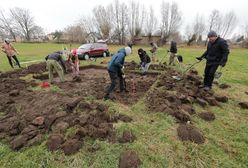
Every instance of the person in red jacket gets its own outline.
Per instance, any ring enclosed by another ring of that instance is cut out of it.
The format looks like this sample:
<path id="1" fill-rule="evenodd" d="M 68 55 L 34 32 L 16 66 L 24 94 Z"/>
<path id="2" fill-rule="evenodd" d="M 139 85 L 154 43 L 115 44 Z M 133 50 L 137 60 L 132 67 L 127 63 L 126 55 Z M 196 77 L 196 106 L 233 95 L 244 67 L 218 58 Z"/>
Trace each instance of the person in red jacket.
<path id="1" fill-rule="evenodd" d="M 77 49 L 73 49 L 71 52 L 71 54 L 69 54 L 68 61 L 69 62 L 74 76 L 78 76 L 79 74 L 79 60 L 77 52 Z"/>

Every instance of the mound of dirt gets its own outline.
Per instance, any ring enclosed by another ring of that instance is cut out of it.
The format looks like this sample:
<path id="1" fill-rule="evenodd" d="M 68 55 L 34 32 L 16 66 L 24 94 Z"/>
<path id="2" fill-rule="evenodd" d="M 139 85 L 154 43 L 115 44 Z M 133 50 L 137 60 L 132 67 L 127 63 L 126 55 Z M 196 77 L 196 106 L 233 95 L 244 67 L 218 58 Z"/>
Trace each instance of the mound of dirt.
<path id="1" fill-rule="evenodd" d="M 248 102 L 240 102 L 239 105 L 242 109 L 248 109 Z"/>
<path id="2" fill-rule="evenodd" d="M 246 91 L 245 94 L 248 95 L 248 91 Z"/>
<path id="3" fill-rule="evenodd" d="M 226 96 L 215 96 L 215 99 L 219 102 L 225 103 L 228 102 L 228 97 Z"/>
<path id="4" fill-rule="evenodd" d="M 205 139 L 201 133 L 193 126 L 189 124 L 184 124 L 180 125 L 177 129 L 177 133 L 180 140 L 185 141 L 189 141 L 193 142 L 197 144 L 203 144 L 205 141 Z"/>
<path id="5" fill-rule="evenodd" d="M 231 87 L 231 86 L 227 84 L 223 83 L 224 84 L 220 84 L 219 87 L 219 88 L 224 89 L 232 88 Z"/>
<path id="6" fill-rule="evenodd" d="M 133 133 L 132 131 L 126 130 L 123 132 L 123 134 L 121 138 L 120 137 L 118 141 L 121 143 L 130 143 L 134 142 L 134 141 L 136 138 Z"/>
<path id="7" fill-rule="evenodd" d="M 72 140 L 67 140 L 62 146 L 63 152 L 64 150 L 65 155 L 69 155 L 74 154 L 79 151 L 82 145 L 82 142 L 77 139 L 70 139 Z"/>
<path id="8" fill-rule="evenodd" d="M 197 115 L 199 116 L 199 117 L 206 121 L 211 121 L 215 120 L 215 116 L 214 113 L 208 112 L 203 112 Z"/>
<path id="9" fill-rule="evenodd" d="M 127 150 L 127 151 L 122 152 L 119 159 L 119 166 L 117 167 L 122 168 L 138 168 L 142 163 L 142 162 L 138 156 L 135 151 L 131 151 Z"/>

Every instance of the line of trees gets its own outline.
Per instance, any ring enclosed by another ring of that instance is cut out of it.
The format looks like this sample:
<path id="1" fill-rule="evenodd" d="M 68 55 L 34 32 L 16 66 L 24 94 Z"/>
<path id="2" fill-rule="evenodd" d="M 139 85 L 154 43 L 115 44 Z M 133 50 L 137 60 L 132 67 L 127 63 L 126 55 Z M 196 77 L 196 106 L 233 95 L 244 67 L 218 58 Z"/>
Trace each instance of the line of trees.
<path id="1" fill-rule="evenodd" d="M 0 34 L 2 37 L 6 37 L 6 36 L 10 37 L 14 40 L 16 41 L 17 35 L 24 39 L 26 41 L 31 41 L 32 38 L 36 38 L 45 34 L 43 28 L 39 26 L 35 23 L 34 18 L 28 9 L 26 9 L 15 7 L 17 8 L 12 8 L 8 11 L 0 10 Z"/>
<path id="2" fill-rule="evenodd" d="M 75 24 L 67 26 L 63 31 L 56 30 L 56 31 L 52 33 L 54 39 L 59 42 L 65 35 L 68 41 L 73 42 L 80 42 L 80 43 L 96 41 L 100 39 L 107 39 L 119 44 L 123 44 L 129 41 L 136 41 L 141 35 L 145 35 L 150 38 L 153 36 L 159 36 L 161 44 L 165 44 L 171 39 L 177 37 L 183 37 L 189 46 L 193 43 L 200 44 L 207 40 L 203 38 L 206 33 L 211 30 L 215 30 L 222 37 L 227 37 L 232 34 L 237 25 L 237 19 L 236 14 L 232 11 L 222 13 L 215 8 L 206 19 L 203 15 L 197 14 L 193 22 L 185 26 L 184 33 L 180 32 L 183 28 L 182 12 L 176 2 L 169 3 L 169 2 L 162 1 L 158 17 L 155 13 L 153 6 L 147 8 L 143 5 L 133 0 L 127 4 L 118 0 L 114 0 L 113 2 L 105 6 L 97 5 L 92 11 L 91 15 L 82 15 Z M 12 39 L 16 40 L 17 35 L 21 36 L 25 41 L 29 41 L 33 38 L 43 36 L 45 31 L 35 23 L 34 19 L 29 10 L 21 8 L 13 8 L 6 12 L 0 9 L 0 36 L 10 36 Z M 247 38 L 248 34 L 243 36 Z"/>

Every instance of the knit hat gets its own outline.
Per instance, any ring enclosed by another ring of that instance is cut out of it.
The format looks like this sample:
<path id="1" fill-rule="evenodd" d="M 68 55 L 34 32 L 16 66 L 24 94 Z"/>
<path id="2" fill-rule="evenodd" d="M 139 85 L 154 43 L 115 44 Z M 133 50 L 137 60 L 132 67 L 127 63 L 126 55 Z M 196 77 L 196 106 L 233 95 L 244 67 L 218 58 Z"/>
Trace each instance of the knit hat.
<path id="1" fill-rule="evenodd" d="M 210 31 L 208 34 L 208 38 L 211 37 L 217 37 L 217 33 L 214 31 Z"/>
<path id="2" fill-rule="evenodd" d="M 130 55 L 131 53 L 132 52 L 130 47 L 125 47 L 125 50 L 126 56 Z"/>

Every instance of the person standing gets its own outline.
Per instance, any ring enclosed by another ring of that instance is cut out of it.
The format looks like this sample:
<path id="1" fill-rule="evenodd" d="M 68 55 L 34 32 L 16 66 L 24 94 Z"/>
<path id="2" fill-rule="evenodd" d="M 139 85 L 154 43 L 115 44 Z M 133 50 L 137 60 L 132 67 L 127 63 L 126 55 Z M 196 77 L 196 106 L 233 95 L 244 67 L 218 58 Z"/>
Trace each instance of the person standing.
<path id="1" fill-rule="evenodd" d="M 79 60 L 78 56 L 77 49 L 73 49 L 71 53 L 69 54 L 68 61 L 70 64 L 74 77 L 79 75 Z"/>
<path id="2" fill-rule="evenodd" d="M 17 51 L 12 44 L 11 44 L 9 39 L 5 39 L 4 44 L 2 44 L 2 48 L 1 46 L 3 52 L 5 53 L 8 59 L 9 63 L 12 68 L 14 68 L 13 61 L 12 63 L 12 58 L 14 59 L 16 63 L 19 67 L 20 69 L 21 67 L 19 61 L 17 58 L 17 56 L 15 56 L 19 53 Z"/>
<path id="3" fill-rule="evenodd" d="M 66 68 L 65 63 L 62 57 L 62 54 L 64 54 L 60 51 L 59 51 L 52 53 L 45 57 L 46 61 L 49 74 L 49 82 L 52 83 L 53 81 L 53 71 L 55 70 L 58 74 L 61 82 L 64 82 L 64 72 L 66 72 Z"/>
<path id="4" fill-rule="evenodd" d="M 207 49 L 203 54 L 202 56 L 198 57 L 195 58 L 200 61 L 205 58 L 207 60 L 204 73 L 204 84 L 200 87 L 207 91 L 210 90 L 211 90 L 214 77 L 215 73 L 219 66 L 220 66 L 224 67 L 228 61 L 229 49 L 227 42 L 223 38 L 219 37 L 215 31 L 210 31 L 208 34 L 208 40 L 209 40 L 208 44 Z"/>
<path id="5" fill-rule="evenodd" d="M 175 62 L 174 64 L 175 59 L 177 56 L 177 43 L 175 41 L 171 41 L 170 50 L 169 49 L 170 54 L 169 65 L 172 65 L 170 64 L 175 65 Z"/>
<path id="6" fill-rule="evenodd" d="M 138 54 L 140 58 L 141 62 L 140 64 L 141 66 L 142 71 L 142 75 L 146 75 L 146 73 L 148 70 L 151 63 L 151 59 L 150 58 L 146 52 L 147 51 L 145 51 L 141 48 L 139 49 L 138 50 Z"/>
<path id="7" fill-rule="evenodd" d="M 156 62 L 156 57 L 158 46 L 153 42 L 150 43 L 150 44 L 152 48 L 150 51 L 152 54 L 152 61 L 155 62 Z"/>
<path id="8" fill-rule="evenodd" d="M 131 54 L 131 49 L 130 47 L 127 47 L 120 49 L 117 53 L 113 55 L 111 60 L 108 64 L 108 72 L 110 77 L 111 83 L 107 90 L 106 95 L 105 93 L 104 100 L 112 99 L 110 95 L 111 93 L 115 88 L 117 81 L 118 77 L 119 78 L 120 88 L 120 92 L 126 91 L 126 89 L 124 85 L 124 77 L 123 79 L 124 73 L 124 67 L 125 57 Z"/>

